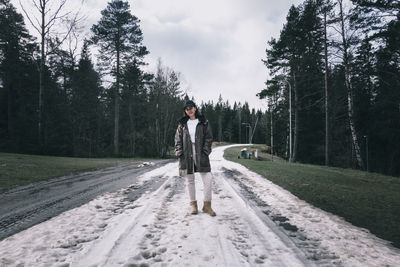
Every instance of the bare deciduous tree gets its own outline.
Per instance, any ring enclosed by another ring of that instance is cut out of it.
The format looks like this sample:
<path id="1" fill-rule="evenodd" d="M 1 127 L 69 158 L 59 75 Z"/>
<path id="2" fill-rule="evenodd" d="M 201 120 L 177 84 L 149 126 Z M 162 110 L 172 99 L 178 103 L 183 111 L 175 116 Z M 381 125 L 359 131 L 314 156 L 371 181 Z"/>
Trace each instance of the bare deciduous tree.
<path id="1" fill-rule="evenodd" d="M 351 134 L 353 146 L 357 162 L 360 168 L 363 169 L 364 167 L 363 161 L 361 155 L 360 148 L 355 127 L 354 122 L 354 104 L 352 83 L 351 81 L 349 52 L 349 40 L 348 33 L 346 30 L 345 22 L 346 18 L 343 9 L 343 0 L 337 0 L 339 8 L 339 13 L 340 33 L 342 41 L 340 45 L 343 55 L 343 64 L 345 75 L 345 85 L 347 89 L 347 99 L 348 117 Z"/>
<path id="2" fill-rule="evenodd" d="M 40 79 L 39 77 L 38 126 L 38 140 L 40 149 L 43 149 L 43 138 L 44 116 L 43 118 L 44 96 L 45 92 L 44 87 L 44 76 L 47 56 L 53 49 L 57 49 L 65 41 L 76 26 L 78 21 L 78 16 L 79 12 L 74 13 L 71 11 L 66 11 L 65 5 L 68 0 L 32 0 L 30 1 L 34 8 L 28 14 L 27 9 L 27 4 L 24 5 L 19 1 L 21 7 L 26 17 L 34 29 L 36 30 L 40 37 L 40 62 L 38 67 Z M 59 23 L 62 23 L 68 27 L 65 32 L 62 32 Z"/>

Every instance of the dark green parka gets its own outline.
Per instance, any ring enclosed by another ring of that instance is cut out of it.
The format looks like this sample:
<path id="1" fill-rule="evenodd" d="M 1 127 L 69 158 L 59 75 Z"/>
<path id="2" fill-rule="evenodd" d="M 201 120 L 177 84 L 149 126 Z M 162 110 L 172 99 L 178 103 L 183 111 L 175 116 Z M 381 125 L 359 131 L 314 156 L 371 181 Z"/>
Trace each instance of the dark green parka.
<path id="1" fill-rule="evenodd" d="M 176 132 L 175 137 L 175 155 L 179 157 L 179 171 L 180 175 L 191 174 L 195 172 L 210 172 L 211 170 L 209 158 L 211 151 L 212 140 L 213 140 L 211 127 L 207 119 L 204 116 L 200 115 L 196 118 L 200 121 L 199 122 L 196 127 L 195 138 L 195 148 L 197 154 L 193 155 L 192 148 L 192 144 L 190 136 L 187 125 L 187 122 L 190 118 L 186 116 L 180 119 Z M 196 156 L 196 161 L 199 166 L 195 166 L 193 170 L 193 156 Z"/>

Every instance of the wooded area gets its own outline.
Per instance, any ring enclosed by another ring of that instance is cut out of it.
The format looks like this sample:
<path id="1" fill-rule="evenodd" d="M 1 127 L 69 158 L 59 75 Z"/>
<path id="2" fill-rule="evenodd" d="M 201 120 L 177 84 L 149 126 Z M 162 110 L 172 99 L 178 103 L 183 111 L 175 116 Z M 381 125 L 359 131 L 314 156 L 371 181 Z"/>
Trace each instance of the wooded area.
<path id="1" fill-rule="evenodd" d="M 266 98 L 269 106 L 268 111 L 274 143 L 274 151 L 279 154 L 288 153 L 289 131 L 289 90 L 291 89 L 293 145 L 292 161 L 356 168 L 399 176 L 400 170 L 400 2 L 387 0 L 378 1 L 366 0 L 354 0 L 350 2 L 341 0 L 308 0 L 300 5 L 291 7 L 279 37 L 271 39 L 268 43 L 265 62 L 271 77 L 266 83 L 266 88 L 259 93 L 260 98 Z"/>
<path id="2" fill-rule="evenodd" d="M 8 0 L 0 0 L 0 151 L 10 152 L 89 157 L 120 156 L 124 157 L 141 156 L 166 157 L 171 146 L 178 120 L 183 114 L 183 103 L 188 97 L 181 87 L 180 74 L 160 62 L 154 74 L 143 71 L 147 49 L 142 43 L 143 37 L 138 18 L 132 14 L 128 1 L 111 0 L 102 12 L 102 18 L 90 28 L 92 35 L 85 39 L 77 34 L 80 16 L 64 9 L 66 0 L 32 0 L 38 9 L 25 14 L 42 39 L 37 40 L 28 31 L 23 17 Z M 198 103 L 202 112 L 210 121 L 216 141 L 247 143 L 251 135 L 253 143 L 263 143 L 271 146 L 271 153 L 300 162 L 365 169 L 392 175 L 400 175 L 400 5 L 398 1 L 351 0 L 354 6 L 343 5 L 342 0 L 306 0 L 303 4 L 291 7 L 279 37 L 268 42 L 264 62 L 270 73 L 266 86 L 258 95 L 269 105 L 266 112 L 256 111 L 246 103 L 229 103 L 221 95 L 217 102 Z M 58 35 L 52 29 L 58 23 L 64 24 L 67 29 Z M 96 66 L 90 48 L 99 49 Z M 292 117 L 289 121 L 289 99 L 291 99 Z M 79 41 L 83 43 L 81 51 L 77 50 Z M 293 134 L 291 143 L 290 128 Z"/>
<path id="3" fill-rule="evenodd" d="M 38 17 L 49 16 L 48 21 L 54 21 L 61 16 L 73 15 L 67 30 L 69 37 L 52 34 L 47 29 L 54 24 L 39 25 L 35 26 L 42 37 L 39 44 L 28 32 L 23 17 L 8 0 L 2 0 L 0 9 L 1 47 L 0 97 L 1 105 L 0 130 L 1 140 L 0 147 L 2 151 L 56 155 L 95 157 L 114 156 L 148 156 L 165 157 L 173 143 L 177 122 L 183 114 L 183 103 L 188 97 L 181 88 L 179 73 L 163 65 L 160 59 L 156 73 L 146 73 L 140 68 L 146 63 L 142 60 L 148 52 L 142 41 L 142 35 L 138 18 L 131 14 L 129 3 L 122 1 L 111 1 L 102 12 L 102 17 L 91 29 L 93 36 L 89 39 L 85 39 L 81 52 L 77 55 L 73 34 L 78 22 L 75 15 L 63 10 L 65 6 L 65 0 L 58 1 L 55 9 L 53 0 L 36 1 Z M 240 114 L 243 122 L 250 123 L 263 114 L 249 109 L 248 104 L 235 104 L 233 108 L 221 98 L 218 103 L 209 102 L 201 105 L 203 112 L 210 120 L 213 127 L 215 139 L 234 142 L 245 142 L 247 128 L 235 122 L 235 117 Z M 99 48 L 98 66 L 94 66 L 90 52 L 90 46 Z M 264 142 L 265 134 L 259 129 L 252 139 L 257 142 Z M 30 21 L 41 22 L 30 12 Z M 60 44 L 60 39 L 69 44 L 65 50 Z M 49 9 L 52 1 L 55 13 L 51 13 Z M 106 82 L 111 77 L 112 82 Z"/>

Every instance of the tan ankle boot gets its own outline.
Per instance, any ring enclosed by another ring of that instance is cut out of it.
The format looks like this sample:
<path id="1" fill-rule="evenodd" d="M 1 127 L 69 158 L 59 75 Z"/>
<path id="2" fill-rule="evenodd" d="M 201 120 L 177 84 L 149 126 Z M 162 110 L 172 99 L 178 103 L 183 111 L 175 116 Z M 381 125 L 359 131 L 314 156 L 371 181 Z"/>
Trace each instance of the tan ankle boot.
<path id="1" fill-rule="evenodd" d="M 192 208 L 191 213 L 189 213 L 193 215 L 198 214 L 198 210 L 197 201 L 192 201 L 191 200 L 190 205 Z"/>
<path id="2" fill-rule="evenodd" d="M 216 213 L 212 210 L 211 206 L 211 202 L 209 201 L 204 201 L 203 212 L 207 213 L 211 216 L 216 216 Z"/>

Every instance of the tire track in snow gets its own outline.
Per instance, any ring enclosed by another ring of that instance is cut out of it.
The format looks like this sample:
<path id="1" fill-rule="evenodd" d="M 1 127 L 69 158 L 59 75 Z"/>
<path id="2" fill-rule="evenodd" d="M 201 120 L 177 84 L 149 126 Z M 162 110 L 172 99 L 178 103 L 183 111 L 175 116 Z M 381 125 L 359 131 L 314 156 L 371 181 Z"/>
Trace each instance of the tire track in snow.
<path id="1" fill-rule="evenodd" d="M 175 171 L 176 168 L 174 164 L 170 164 L 155 170 L 146 175 L 146 181 L 142 184 L 134 185 L 127 189 L 122 191 L 124 199 L 127 203 L 134 203 L 134 209 L 129 210 L 125 210 L 118 216 L 112 219 L 102 237 L 95 241 L 88 248 L 73 259 L 71 266 L 118 266 L 125 264 L 129 261 L 128 257 L 140 249 L 142 239 L 147 235 L 145 226 L 155 219 L 155 211 L 160 203 L 154 199 L 162 199 L 168 197 L 168 188 L 170 188 L 171 177 L 165 175 L 165 173 L 171 173 L 171 165 Z M 154 186 L 154 179 L 158 179 L 162 181 L 162 185 Z M 135 195 L 135 189 L 140 188 L 141 195 Z"/>
<path id="2" fill-rule="evenodd" d="M 252 197 L 248 194 L 243 194 L 230 184 L 224 168 L 222 168 L 214 174 L 217 178 L 215 180 L 218 185 L 215 190 L 214 194 L 219 195 L 219 199 L 227 199 L 235 208 L 218 220 L 221 222 L 228 221 L 231 229 L 237 235 L 228 238 L 240 254 L 244 257 L 246 265 L 251 266 L 258 265 L 267 266 L 315 266 L 313 262 L 307 259 L 303 253 L 279 231 L 277 231 L 276 226 L 271 223 L 265 223 L 265 215 L 257 208 L 258 206 L 265 207 L 265 203 L 258 201 L 256 206 Z"/>
<path id="3" fill-rule="evenodd" d="M 257 196 L 253 189 L 256 185 L 253 181 L 237 170 L 222 168 L 223 172 L 223 176 L 228 183 L 236 193 L 246 200 L 248 205 L 254 210 L 259 218 L 264 222 L 267 227 L 275 232 L 281 239 L 286 244 L 294 249 L 295 252 L 301 257 L 306 257 L 310 264 L 315 264 L 319 266 L 342 266 L 342 264 L 336 255 L 321 247 L 321 243 L 316 239 L 310 239 L 297 226 L 290 223 L 289 219 L 271 209 L 269 204 Z"/>

